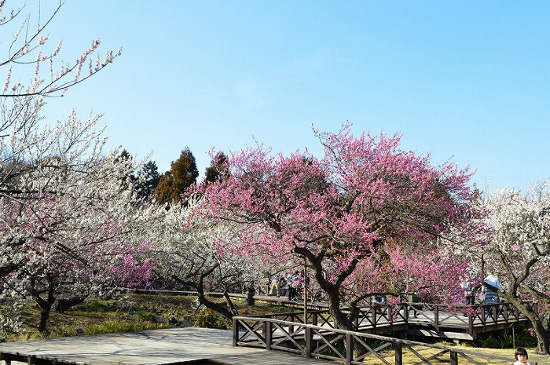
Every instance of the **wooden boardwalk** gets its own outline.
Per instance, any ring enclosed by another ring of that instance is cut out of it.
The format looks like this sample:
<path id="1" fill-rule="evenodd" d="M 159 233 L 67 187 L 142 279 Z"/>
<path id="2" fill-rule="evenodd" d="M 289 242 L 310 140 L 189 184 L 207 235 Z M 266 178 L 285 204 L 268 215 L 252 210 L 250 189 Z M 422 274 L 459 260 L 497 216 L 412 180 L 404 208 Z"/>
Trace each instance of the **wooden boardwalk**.
<path id="1" fill-rule="evenodd" d="M 446 363 L 453 365 L 472 364 L 476 365 L 487 364 L 507 364 L 513 361 L 512 357 L 496 355 L 473 351 L 466 349 L 382 336 L 363 332 L 358 332 L 335 329 L 326 321 L 318 324 L 300 323 L 290 316 L 287 320 L 276 319 L 272 317 L 233 317 L 233 345 L 238 346 L 246 346 L 288 352 L 304 356 L 308 358 L 323 359 L 340 362 L 348 365 L 377 364 L 396 365 L 419 364 L 439 364 Z M 308 316 L 308 320 L 314 318 Z"/>
<path id="2" fill-rule="evenodd" d="M 6 343 L 0 344 L 0 364 L 58 364 L 118 364 L 122 365 L 179 364 L 224 364 L 239 365 L 262 364 L 269 365 L 298 364 L 327 364 L 327 361 L 309 359 L 285 352 L 232 345 L 232 332 L 228 330 L 220 330 L 189 327 L 184 328 L 89 336 L 82 336 L 43 340 Z M 19 363 L 8 359 L 19 360 Z"/>
<path id="3" fill-rule="evenodd" d="M 495 331 L 528 325 L 529 320 L 509 303 L 503 302 L 497 306 L 481 305 L 434 305 L 422 303 L 400 303 L 394 306 L 387 305 L 365 306 L 360 308 L 360 315 L 355 324 L 356 330 L 368 333 L 389 335 L 405 331 L 410 334 L 448 339 L 473 340 L 481 333 Z M 300 301 L 289 301 L 285 298 L 279 298 L 267 296 L 256 296 L 256 299 L 299 308 L 303 308 L 304 303 Z M 327 302 L 307 302 L 307 307 L 313 311 L 327 311 Z M 531 303 L 533 307 L 537 303 Z"/>
<path id="4" fill-rule="evenodd" d="M 509 303 L 504 302 L 498 305 L 498 313 L 493 316 L 489 305 L 434 305 L 423 303 L 400 303 L 395 306 L 386 305 L 366 306 L 360 309 L 361 313 L 356 324 L 356 329 L 366 333 L 390 335 L 405 331 L 409 334 L 447 339 L 468 340 L 473 340 L 481 333 L 521 327 L 529 324 L 526 317 L 522 314 Z M 302 299 L 289 300 L 284 296 L 280 297 L 256 294 L 253 299 L 303 309 L 304 303 Z M 197 295 L 194 291 L 138 290 L 137 293 L 148 294 L 187 295 Z M 307 301 L 308 310 L 327 311 L 328 303 L 321 301 Z M 244 299 L 248 294 L 236 293 L 229 293 L 231 297 Z M 222 293 L 206 293 L 212 296 L 222 296 Z M 278 315 L 273 318 L 281 319 Z M 537 305 L 531 301 L 531 305 Z"/>
<path id="5" fill-rule="evenodd" d="M 31 364 L 56 364 L 60 365 L 77 364 L 223 364 L 324 364 L 328 362 L 308 357 L 313 355 L 323 357 L 323 351 L 329 348 L 338 353 L 331 341 L 339 341 L 345 333 L 335 328 L 324 302 L 308 302 L 307 320 L 304 321 L 303 312 L 282 313 L 254 318 L 239 317 L 239 322 L 232 331 L 197 328 L 185 328 L 91 336 L 84 336 L 0 344 L 0 365 Z M 520 325 L 526 321 L 514 308 L 504 303 L 500 305 L 496 316 L 484 306 L 453 307 L 447 306 L 430 306 L 418 303 L 401 303 L 395 307 L 380 305 L 361 308 L 361 315 L 356 323 L 357 333 L 346 332 L 346 338 L 364 341 L 362 336 L 392 335 L 403 331 L 429 336 L 470 339 L 480 332 Z M 413 343 L 385 337 L 386 345 L 397 350 L 395 357 L 401 356 L 401 346 L 412 346 Z M 256 296 L 257 300 L 269 301 L 303 308 L 303 302 L 289 301 L 285 298 Z M 460 356 L 468 355 L 441 346 L 441 354 L 449 354 L 452 364 Z M 347 353 L 330 359 L 351 363 Z M 277 348 L 284 351 L 270 351 Z"/>

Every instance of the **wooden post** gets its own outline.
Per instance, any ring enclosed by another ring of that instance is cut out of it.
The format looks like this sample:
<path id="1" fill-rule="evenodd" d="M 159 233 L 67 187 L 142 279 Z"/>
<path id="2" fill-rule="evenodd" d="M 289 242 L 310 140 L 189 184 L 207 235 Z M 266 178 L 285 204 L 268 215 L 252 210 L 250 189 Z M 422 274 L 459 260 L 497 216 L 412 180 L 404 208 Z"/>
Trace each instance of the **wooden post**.
<path id="1" fill-rule="evenodd" d="M 507 305 L 503 305 L 502 313 L 506 323 L 508 323 L 509 322 L 510 312 L 509 308 L 510 310 L 509 304 L 505 304 Z"/>
<path id="2" fill-rule="evenodd" d="M 289 326 L 288 324 L 288 335 L 292 338 L 294 338 L 295 333 L 294 332 L 294 325 L 290 324 Z M 295 348 L 295 347 L 294 343 L 290 340 L 286 340 L 286 344 L 285 346 L 289 348 Z"/>
<path id="3" fill-rule="evenodd" d="M 474 316 L 476 315 L 471 312 L 469 312 L 468 317 L 468 334 L 469 334 L 473 336 L 474 332 Z"/>
<path id="4" fill-rule="evenodd" d="M 346 339 L 345 337 L 346 345 L 346 365 L 351 365 L 351 364 L 353 360 L 353 339 L 351 334 L 350 333 L 346 333 Z"/>
<path id="5" fill-rule="evenodd" d="M 233 346 L 237 346 L 238 342 L 239 332 L 239 326 L 238 321 L 234 316 L 233 321 Z"/>
<path id="6" fill-rule="evenodd" d="M 400 342 L 395 342 L 395 361 L 395 365 L 403 365 L 402 356 L 402 343 Z"/>
<path id="7" fill-rule="evenodd" d="M 450 351 L 450 365 L 458 365 L 458 353 L 454 351 Z"/>
<path id="8" fill-rule="evenodd" d="M 312 337 L 313 339 L 313 334 L 312 336 L 313 331 L 312 328 L 305 327 L 305 357 L 307 358 L 311 358 L 313 342 Z"/>
<path id="9" fill-rule="evenodd" d="M 307 324 L 307 299 L 308 301 L 307 294 L 308 294 L 307 291 L 307 265 L 306 257 L 304 255 L 304 275 L 303 279 L 304 295 L 303 299 L 304 303 L 304 324 Z"/>
<path id="10" fill-rule="evenodd" d="M 376 311 L 377 313 L 377 305 L 376 303 L 372 303 L 371 305 L 372 311 L 372 317 L 373 333 L 376 334 L 377 320 Z"/>
<path id="11" fill-rule="evenodd" d="M 268 320 L 267 319 L 264 323 L 265 340 L 266 344 L 266 350 L 271 350 L 272 338 L 272 323 Z"/>
<path id="12" fill-rule="evenodd" d="M 434 326 L 437 332 L 438 330 L 439 332 L 439 306 L 437 305 L 435 305 L 434 320 Z"/>

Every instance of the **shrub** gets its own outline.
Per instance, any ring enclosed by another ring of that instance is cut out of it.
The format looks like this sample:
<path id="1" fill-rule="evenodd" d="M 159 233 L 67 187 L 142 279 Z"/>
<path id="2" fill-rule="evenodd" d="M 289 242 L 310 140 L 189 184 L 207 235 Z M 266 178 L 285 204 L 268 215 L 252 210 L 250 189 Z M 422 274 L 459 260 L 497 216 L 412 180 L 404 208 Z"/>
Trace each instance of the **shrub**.
<path id="1" fill-rule="evenodd" d="M 111 304 L 107 301 L 99 299 L 92 299 L 86 303 L 87 309 L 91 311 L 98 312 L 107 312 L 112 310 L 113 308 Z"/>
<path id="2" fill-rule="evenodd" d="M 230 328 L 232 324 L 224 317 L 218 313 L 210 309 L 200 311 L 195 318 L 195 326 L 209 328 L 226 329 Z"/>
<path id="3" fill-rule="evenodd" d="M 499 348 L 501 349 L 510 348 L 510 349 L 514 347 L 514 336 L 510 333 L 496 333 L 482 334 L 474 341 L 473 345 L 476 346 L 486 348 Z M 536 338 L 523 329 L 520 329 L 515 332 L 515 347 L 534 347 L 538 344 Z"/>

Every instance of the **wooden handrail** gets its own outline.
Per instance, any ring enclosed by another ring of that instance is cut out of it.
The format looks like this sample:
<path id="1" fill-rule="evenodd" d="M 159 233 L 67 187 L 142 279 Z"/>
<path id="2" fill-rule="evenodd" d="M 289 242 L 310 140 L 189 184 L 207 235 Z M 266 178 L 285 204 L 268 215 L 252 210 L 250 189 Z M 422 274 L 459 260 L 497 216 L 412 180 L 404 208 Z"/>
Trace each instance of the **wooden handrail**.
<path id="1" fill-rule="evenodd" d="M 346 364 L 361 364 L 363 359 L 368 355 L 372 355 L 385 362 L 379 349 L 387 349 L 387 344 L 374 349 L 368 344 L 374 340 L 391 345 L 394 351 L 395 365 L 403 365 L 403 351 L 410 351 L 421 361 L 428 364 L 436 358 L 440 358 L 447 353 L 451 365 L 458 365 L 461 358 L 461 364 L 479 364 L 472 357 L 511 362 L 510 358 L 467 350 L 460 350 L 450 347 L 371 334 L 324 327 L 301 323 L 291 322 L 265 317 L 249 317 L 239 316 L 233 318 L 233 344 L 247 346 L 262 347 L 269 350 L 273 349 L 302 354 L 307 357 L 317 357 L 332 360 L 344 360 Z M 437 354 L 427 359 L 415 350 L 414 347 L 427 347 L 439 350 Z M 337 342 L 345 343 L 345 351 L 340 351 Z M 321 349 L 325 351 L 330 349 L 332 354 L 323 353 L 319 348 L 318 343 L 322 344 Z M 244 328 L 245 332 L 241 334 L 240 328 Z M 353 350 L 360 350 L 358 356 Z"/>

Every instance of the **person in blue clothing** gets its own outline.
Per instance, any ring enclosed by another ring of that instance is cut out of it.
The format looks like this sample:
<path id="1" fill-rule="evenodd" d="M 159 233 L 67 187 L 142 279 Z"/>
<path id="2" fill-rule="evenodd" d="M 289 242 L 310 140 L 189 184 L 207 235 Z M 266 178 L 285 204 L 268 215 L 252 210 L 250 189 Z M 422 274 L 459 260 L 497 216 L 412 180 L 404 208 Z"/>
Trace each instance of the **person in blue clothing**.
<path id="1" fill-rule="evenodd" d="M 484 298 L 483 305 L 488 305 L 486 307 L 490 317 L 494 318 L 498 318 L 498 305 L 500 302 L 498 291 L 502 288 L 500 282 L 494 275 L 490 274 L 484 279 L 484 284 L 482 289 L 484 292 Z"/>

